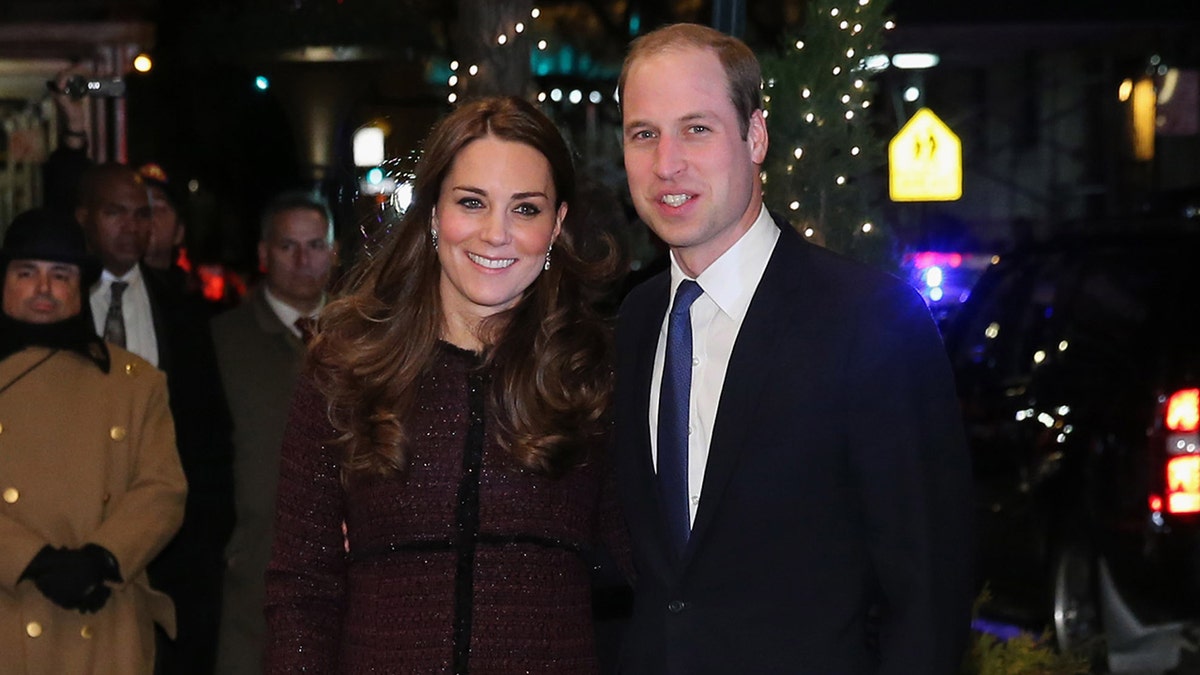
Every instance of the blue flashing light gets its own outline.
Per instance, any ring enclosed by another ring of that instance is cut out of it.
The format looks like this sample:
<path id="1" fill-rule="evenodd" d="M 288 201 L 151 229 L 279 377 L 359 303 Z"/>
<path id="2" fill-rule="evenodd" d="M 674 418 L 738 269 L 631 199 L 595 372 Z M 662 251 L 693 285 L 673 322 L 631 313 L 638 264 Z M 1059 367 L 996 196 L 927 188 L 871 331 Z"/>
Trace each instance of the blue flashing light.
<path id="1" fill-rule="evenodd" d="M 260 75 L 255 77 L 254 84 L 255 88 L 261 91 L 265 91 L 269 88 L 270 84 L 268 78 L 264 76 Z"/>
<path id="2" fill-rule="evenodd" d="M 635 36 L 639 34 L 641 22 L 640 14 L 636 12 L 631 14 L 629 21 L 629 32 L 631 36 Z"/>
<path id="3" fill-rule="evenodd" d="M 926 286 L 932 289 L 939 288 L 944 284 L 944 272 L 940 267 L 935 265 L 928 268 L 924 276 L 924 279 Z"/>
<path id="4" fill-rule="evenodd" d="M 382 169 L 377 167 L 368 170 L 366 174 L 366 181 L 372 185 L 378 185 L 382 183 L 384 176 Z"/>

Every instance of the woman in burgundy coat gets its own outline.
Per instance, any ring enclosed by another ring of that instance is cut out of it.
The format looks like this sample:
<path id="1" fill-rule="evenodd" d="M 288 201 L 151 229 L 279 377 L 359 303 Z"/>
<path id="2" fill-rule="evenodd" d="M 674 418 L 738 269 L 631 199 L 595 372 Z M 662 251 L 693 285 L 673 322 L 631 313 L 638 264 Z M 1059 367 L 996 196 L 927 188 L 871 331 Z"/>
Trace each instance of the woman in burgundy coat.
<path id="1" fill-rule="evenodd" d="M 309 372 L 295 394 L 283 448 L 273 557 L 267 573 L 268 673 L 596 673 L 597 661 L 592 634 L 588 553 L 602 544 L 623 558 L 623 526 L 605 485 L 604 448 L 611 381 L 610 338 L 591 297 L 616 268 L 611 241 L 566 217 L 575 179 L 569 151 L 553 124 L 531 104 L 517 98 L 492 98 L 466 104 L 441 121 L 428 137 L 416 175 L 413 204 L 372 255 L 363 256 L 342 296 L 324 309 L 310 352 Z"/>

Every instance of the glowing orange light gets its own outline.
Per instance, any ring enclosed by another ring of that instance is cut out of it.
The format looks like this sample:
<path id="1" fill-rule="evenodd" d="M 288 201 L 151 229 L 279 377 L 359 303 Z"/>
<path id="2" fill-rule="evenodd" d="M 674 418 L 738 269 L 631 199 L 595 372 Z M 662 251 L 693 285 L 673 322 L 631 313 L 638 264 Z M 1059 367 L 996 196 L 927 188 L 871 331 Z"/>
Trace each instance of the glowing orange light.
<path id="1" fill-rule="evenodd" d="M 1161 496 L 1157 495 L 1151 495 L 1149 498 L 1149 507 L 1151 511 L 1156 512 L 1161 512 L 1163 507 L 1163 500 Z"/>
<path id="2" fill-rule="evenodd" d="M 1175 392 L 1170 398 L 1167 405 L 1166 424 L 1170 430 L 1178 432 L 1195 432 L 1200 426 L 1200 389 L 1187 389 Z"/>
<path id="3" fill-rule="evenodd" d="M 1167 499 L 1169 512 L 1174 514 L 1193 513 L 1200 513 L 1200 455 L 1186 455 L 1173 458 L 1167 463 Z"/>

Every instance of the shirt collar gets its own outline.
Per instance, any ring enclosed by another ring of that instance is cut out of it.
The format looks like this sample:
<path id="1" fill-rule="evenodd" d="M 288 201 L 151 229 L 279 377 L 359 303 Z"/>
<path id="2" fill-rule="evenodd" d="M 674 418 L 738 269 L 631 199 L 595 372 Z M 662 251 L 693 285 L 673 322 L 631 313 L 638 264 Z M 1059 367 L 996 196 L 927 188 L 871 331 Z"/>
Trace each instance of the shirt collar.
<path id="1" fill-rule="evenodd" d="M 738 240 L 695 279 L 722 312 L 739 323 L 744 317 L 780 234 L 779 230 L 764 205 L 753 224 Z M 671 298 L 683 280 L 689 278 L 671 254 Z"/>
<path id="2" fill-rule="evenodd" d="M 325 303 L 325 296 L 323 295 L 316 309 L 312 312 L 307 314 L 300 312 L 273 294 L 268 286 L 264 284 L 263 287 L 264 296 L 269 306 L 283 324 L 295 333 L 299 332 L 295 325 L 296 320 L 303 316 L 311 318 L 315 318 Z"/>
<path id="3" fill-rule="evenodd" d="M 123 275 L 117 276 L 106 269 L 102 271 L 100 283 L 103 287 L 108 287 L 114 281 L 122 281 L 128 283 L 131 287 L 139 284 L 142 280 L 142 274 L 139 265 L 135 265 Z"/>

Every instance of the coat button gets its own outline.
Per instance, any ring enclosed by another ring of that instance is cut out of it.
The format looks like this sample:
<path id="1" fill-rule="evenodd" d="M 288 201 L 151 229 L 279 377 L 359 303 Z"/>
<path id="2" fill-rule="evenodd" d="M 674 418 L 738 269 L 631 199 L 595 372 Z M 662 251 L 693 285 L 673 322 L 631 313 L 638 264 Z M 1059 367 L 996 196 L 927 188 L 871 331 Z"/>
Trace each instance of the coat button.
<path id="1" fill-rule="evenodd" d="M 91 639 L 93 636 L 93 628 L 89 625 L 85 625 L 81 628 L 80 633 L 81 637 L 85 639 Z"/>
<path id="2" fill-rule="evenodd" d="M 670 612 L 676 614 L 680 613 L 685 609 L 686 605 L 683 601 L 675 600 L 669 602 L 667 607 Z"/>
<path id="3" fill-rule="evenodd" d="M 31 621 L 26 625 L 25 629 L 28 636 L 32 638 L 38 638 L 42 633 L 42 626 L 37 621 Z"/>
<path id="4" fill-rule="evenodd" d="M 130 376 L 136 375 L 138 369 L 136 363 L 130 362 L 125 365 L 125 373 Z"/>
<path id="5" fill-rule="evenodd" d="M 19 499 L 19 492 L 16 488 L 8 487 L 3 492 L 3 500 L 9 504 L 15 504 Z"/>
<path id="6" fill-rule="evenodd" d="M 4 432 L 3 431 L 3 424 L 0 424 L 0 433 Z"/>
<path id="7" fill-rule="evenodd" d="M 125 428 L 121 426 L 113 426 L 110 430 L 110 436 L 112 440 L 117 441 L 121 441 L 126 437 L 127 433 Z"/>

